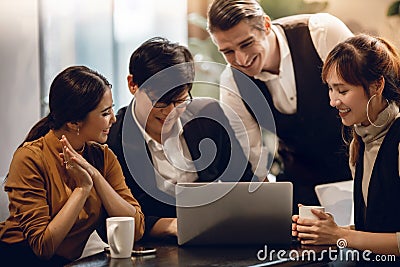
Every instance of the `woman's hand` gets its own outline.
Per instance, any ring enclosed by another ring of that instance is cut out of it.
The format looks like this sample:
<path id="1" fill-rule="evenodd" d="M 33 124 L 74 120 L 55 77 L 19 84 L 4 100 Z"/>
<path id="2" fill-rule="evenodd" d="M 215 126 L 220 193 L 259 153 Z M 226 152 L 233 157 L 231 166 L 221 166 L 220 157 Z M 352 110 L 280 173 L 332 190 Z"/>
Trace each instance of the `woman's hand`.
<path id="1" fill-rule="evenodd" d="M 298 218 L 299 220 L 299 215 L 293 215 L 292 218 L 292 236 L 297 237 L 298 237 L 297 224 Z M 299 240 L 300 240 L 300 238 L 296 238 Z"/>
<path id="2" fill-rule="evenodd" d="M 93 187 L 93 181 L 92 177 L 95 173 L 96 169 L 83 158 L 80 154 L 75 151 L 65 136 L 63 135 L 60 141 L 63 149 L 63 151 L 60 156 L 69 175 L 74 181 L 76 187 L 80 187 L 89 190 Z"/>
<path id="3" fill-rule="evenodd" d="M 292 235 L 297 236 L 301 243 L 307 245 L 331 245 L 336 244 L 337 240 L 343 237 L 345 229 L 344 229 L 336 224 L 332 215 L 328 213 L 318 210 L 312 210 L 312 213 L 318 217 L 318 220 L 310 219 L 303 219 L 296 215 L 292 217 L 293 222 L 292 227 Z"/>
<path id="4" fill-rule="evenodd" d="M 298 236 L 297 225 L 297 220 L 299 219 L 299 215 L 293 215 L 292 218 L 292 236 Z M 298 207 L 304 206 L 301 204 L 297 204 Z M 300 238 L 297 239 L 300 240 Z"/>

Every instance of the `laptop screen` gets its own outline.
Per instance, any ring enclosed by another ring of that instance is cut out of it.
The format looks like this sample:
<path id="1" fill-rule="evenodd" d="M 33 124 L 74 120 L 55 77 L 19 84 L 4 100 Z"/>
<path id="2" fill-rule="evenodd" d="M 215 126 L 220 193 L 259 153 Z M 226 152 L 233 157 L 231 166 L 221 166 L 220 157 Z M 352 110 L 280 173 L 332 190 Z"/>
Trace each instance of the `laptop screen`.
<path id="1" fill-rule="evenodd" d="M 287 245 L 291 243 L 291 225 L 293 188 L 291 182 L 279 182 L 275 183 L 261 182 L 241 182 L 237 183 L 225 182 L 214 182 L 210 183 L 178 183 L 176 194 L 178 233 L 178 245 L 189 244 L 256 244 Z"/>

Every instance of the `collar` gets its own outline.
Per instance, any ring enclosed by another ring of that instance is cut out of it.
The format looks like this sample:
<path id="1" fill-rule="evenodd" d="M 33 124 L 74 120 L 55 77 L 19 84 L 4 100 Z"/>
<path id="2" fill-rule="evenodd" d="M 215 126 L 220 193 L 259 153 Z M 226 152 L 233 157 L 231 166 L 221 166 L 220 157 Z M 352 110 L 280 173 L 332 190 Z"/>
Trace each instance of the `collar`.
<path id="1" fill-rule="evenodd" d="M 399 107 L 394 103 L 390 103 L 386 108 L 379 113 L 376 121 L 374 122 L 378 125 L 384 125 L 381 127 L 376 127 L 371 124 L 367 126 L 363 126 L 359 124 L 354 125 L 355 132 L 360 136 L 365 144 L 370 143 L 380 138 L 385 135 L 396 118 L 400 116 L 399 111 Z"/>
<path id="2" fill-rule="evenodd" d="M 281 57 L 280 60 L 279 70 L 279 74 L 274 74 L 271 73 L 266 71 L 262 71 L 262 72 L 254 76 L 254 78 L 258 79 L 265 82 L 279 77 L 283 70 L 283 67 L 287 60 L 290 60 L 290 51 L 287 40 L 285 36 L 284 30 L 280 27 L 276 25 L 272 24 L 271 27 L 272 30 L 275 34 L 277 38 L 278 43 Z"/>
<path id="3" fill-rule="evenodd" d="M 50 129 L 48 133 L 43 137 L 46 144 L 49 150 L 58 157 L 60 152 L 61 154 L 63 151 L 62 146 L 60 140 L 56 135 L 54 131 Z M 82 156 L 84 151 L 90 143 L 86 142 L 85 141 L 84 146 L 82 151 L 75 151 Z"/>
<path id="4" fill-rule="evenodd" d="M 58 155 L 58 153 L 62 153 L 62 147 L 61 143 L 59 139 L 55 134 L 53 130 L 50 130 L 44 137 L 45 142 L 51 152 Z"/>

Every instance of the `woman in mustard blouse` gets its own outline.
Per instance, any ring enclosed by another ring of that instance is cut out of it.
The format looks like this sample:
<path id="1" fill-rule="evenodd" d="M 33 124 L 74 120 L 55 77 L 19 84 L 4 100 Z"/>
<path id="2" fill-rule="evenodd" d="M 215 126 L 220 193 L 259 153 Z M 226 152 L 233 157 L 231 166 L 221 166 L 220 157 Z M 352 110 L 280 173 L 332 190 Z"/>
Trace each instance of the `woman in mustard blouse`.
<path id="1" fill-rule="evenodd" d="M 111 86 L 103 76 L 84 66 L 74 66 L 66 69 L 56 76 L 50 88 L 49 103 L 50 113 L 33 127 L 24 142 L 15 152 L 4 187 L 8 194 L 10 217 L 0 225 L 0 255 L 18 265 L 25 264 L 29 266 L 38 265 L 62 265 L 76 259 L 80 256 L 91 233 L 96 229 L 100 234 L 105 233 L 105 221 L 108 216 L 130 216 L 135 218 L 135 240 L 141 239 L 144 231 L 144 217 L 140 206 L 126 185 L 121 168 L 115 155 L 106 145 L 102 145 L 107 139 L 110 127 L 116 120 L 112 109 L 113 105 Z"/>

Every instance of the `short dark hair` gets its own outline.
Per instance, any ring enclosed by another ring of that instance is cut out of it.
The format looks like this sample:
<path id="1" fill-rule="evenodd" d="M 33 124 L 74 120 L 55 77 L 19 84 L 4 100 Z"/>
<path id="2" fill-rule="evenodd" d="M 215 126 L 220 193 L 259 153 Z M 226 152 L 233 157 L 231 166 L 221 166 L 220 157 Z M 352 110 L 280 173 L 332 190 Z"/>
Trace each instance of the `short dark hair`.
<path id="1" fill-rule="evenodd" d="M 182 94 L 184 90 L 191 90 L 194 77 L 194 62 L 193 57 L 187 47 L 171 42 L 165 38 L 159 37 L 154 37 L 145 42 L 133 52 L 130 58 L 129 68 L 129 72 L 133 77 L 133 82 L 138 86 L 140 90 L 144 89 L 147 92 L 151 92 L 160 102 L 169 103 L 175 100 Z"/>
<path id="2" fill-rule="evenodd" d="M 235 26 L 240 22 L 244 20 L 252 22 L 257 29 L 261 30 L 265 29 L 264 21 L 265 13 L 259 3 L 255 0 L 214 0 L 211 4 L 208 10 L 207 17 L 207 29 L 209 33 L 212 33 L 219 30 L 224 31 L 228 30 Z"/>

